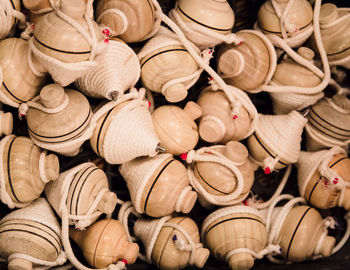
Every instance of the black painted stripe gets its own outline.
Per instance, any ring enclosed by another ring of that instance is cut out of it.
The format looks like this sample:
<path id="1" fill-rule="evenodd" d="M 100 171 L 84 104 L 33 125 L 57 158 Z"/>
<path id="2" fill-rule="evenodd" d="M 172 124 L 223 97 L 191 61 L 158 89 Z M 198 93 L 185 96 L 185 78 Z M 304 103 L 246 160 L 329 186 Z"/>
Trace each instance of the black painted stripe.
<path id="1" fill-rule="evenodd" d="M 165 169 L 174 161 L 176 160 L 173 159 L 169 161 L 161 170 L 157 176 L 152 184 L 152 185 L 147 195 L 144 206 L 144 212 L 146 213 L 147 204 L 151 193 L 153 189 L 154 186 L 158 180 Z"/>
<path id="2" fill-rule="evenodd" d="M 108 112 L 103 120 L 102 124 L 101 124 L 97 138 L 96 146 L 97 154 L 101 156 L 100 154 L 100 150 L 99 143 L 101 134 L 105 123 L 110 114 L 114 109 L 113 107 L 112 109 L 108 111 Z"/>
<path id="3" fill-rule="evenodd" d="M 180 12 L 186 17 L 192 21 L 200 25 L 210 29 L 218 31 L 222 31 L 226 32 L 227 31 L 231 31 L 232 29 L 233 28 L 224 29 L 212 27 L 202 23 L 198 21 L 191 17 L 187 14 L 181 9 L 180 5 L 177 6 Z"/>
<path id="4" fill-rule="evenodd" d="M 319 183 L 322 177 L 321 175 L 314 185 L 311 191 L 309 196 L 308 201 L 309 202 L 311 201 L 311 197 L 316 187 Z M 331 163 L 330 168 L 334 167 L 337 164 L 342 161 L 347 159 L 347 157 L 343 157 L 332 164 Z"/>
<path id="5" fill-rule="evenodd" d="M 337 131 L 333 131 L 335 130 L 329 128 L 326 126 L 324 126 L 322 122 L 317 121 L 313 115 L 310 115 L 309 120 L 312 120 L 308 122 L 312 122 L 315 127 L 316 124 L 322 127 L 328 131 L 337 135 L 345 137 L 349 137 L 349 136 L 343 133 L 336 132 L 338 131 L 338 130 L 346 132 L 350 134 L 350 132 L 349 130 L 345 130 L 338 127 L 336 127 L 334 126 Z M 324 119 L 319 119 L 322 120 Z M 326 122 L 325 120 L 324 122 Z"/>
<path id="6" fill-rule="evenodd" d="M 7 229 L 9 230 L 4 230 L 0 232 L 0 234 L 7 232 L 12 232 L 10 231 L 17 232 L 23 232 L 31 234 L 41 238 L 45 240 L 56 250 L 57 254 L 59 254 L 59 251 L 53 242 L 52 242 L 48 239 L 39 234 L 29 231 L 21 229 Z"/>
<path id="7" fill-rule="evenodd" d="M 147 2 L 151 10 L 152 16 L 153 18 L 154 14 L 154 6 L 148 1 L 150 0 L 147 0 Z"/>
<path id="8" fill-rule="evenodd" d="M 228 195 L 230 193 L 226 193 L 222 191 L 217 189 L 211 185 L 203 178 L 198 169 L 197 164 L 196 162 L 195 168 L 198 174 L 202 181 L 208 185 L 210 187 L 216 191 L 222 194 Z"/>
<path id="9" fill-rule="evenodd" d="M 320 176 L 314 185 L 310 193 L 308 200 L 309 203 L 311 200 L 312 195 L 316 187 L 322 178 L 322 176 Z"/>
<path id="10" fill-rule="evenodd" d="M 8 180 L 11 190 L 11 192 L 14 197 L 18 202 L 22 203 L 22 201 L 20 201 L 16 195 L 15 191 L 13 187 L 12 182 L 10 168 L 10 164 L 11 152 L 12 146 L 14 142 L 17 137 L 14 137 L 12 141 L 10 143 L 8 151 L 8 155 L 7 158 L 8 158 L 7 162 L 7 166 Z"/>
<path id="11" fill-rule="evenodd" d="M 274 31 L 271 31 L 264 28 L 259 24 L 259 26 L 263 31 L 274 34 L 281 34 L 280 30 L 279 32 L 277 31 L 278 32 Z M 310 21 L 310 22 L 303 27 L 299 29 L 299 31 L 303 30 L 308 27 L 312 24 L 313 20 Z"/>
<path id="12" fill-rule="evenodd" d="M 12 4 L 13 9 L 16 9 L 14 4 L 12 0 L 10 0 L 11 6 Z"/>
<path id="13" fill-rule="evenodd" d="M 340 51 L 334 53 L 328 54 L 326 55 L 328 56 L 334 56 L 345 52 L 349 50 L 350 50 L 350 47 L 346 48 Z"/>
<path id="14" fill-rule="evenodd" d="M 54 48 L 47 45 L 42 42 L 36 37 L 34 35 L 35 40 L 40 44 L 45 47 L 54 51 L 61 52 L 59 53 L 72 54 L 90 54 L 91 51 L 74 52 L 72 51 L 66 51 Z"/>
<path id="15" fill-rule="evenodd" d="M 318 114 L 317 114 L 315 110 L 311 107 L 310 109 L 312 113 L 316 115 L 314 116 L 316 116 L 321 120 L 331 126 L 335 127 L 335 128 L 346 132 L 350 132 L 350 130 L 344 129 L 341 128 L 331 123 L 324 119 Z M 317 120 L 316 119 L 312 117 L 312 119 L 314 119 L 317 123 Z M 309 115 L 311 118 L 312 114 L 309 114 Z"/>
<path id="16" fill-rule="evenodd" d="M 4 81 L 2 83 L 6 91 L 14 98 L 19 101 L 23 103 L 27 101 L 25 101 L 20 99 L 15 96 L 9 89 L 6 85 Z"/>
<path id="17" fill-rule="evenodd" d="M 88 169 L 93 167 L 94 166 L 90 166 L 86 168 L 80 175 L 78 179 L 75 183 L 75 185 L 73 189 L 70 201 L 70 212 L 72 215 L 73 211 L 72 206 L 73 202 L 74 194 L 76 190 L 78 185 L 80 182 L 80 180 L 84 174 Z M 73 183 L 76 177 L 79 172 L 76 174 L 75 174 L 74 178 L 72 180 L 71 184 Z"/>
<path id="18" fill-rule="evenodd" d="M 294 231 L 291 239 L 289 243 L 286 255 L 286 260 L 288 260 L 290 250 L 291 246 L 292 243 L 299 227 L 304 218 L 308 212 L 311 208 L 312 207 L 308 207 L 308 208 L 302 216 L 297 225 Z"/>
<path id="19" fill-rule="evenodd" d="M 247 220 L 251 220 L 256 221 L 260 223 L 264 226 L 266 225 L 260 220 L 255 218 L 249 217 L 233 217 L 235 218 L 231 218 L 223 220 L 215 224 L 206 231 L 205 234 L 206 235 L 213 229 L 217 226 L 223 223 L 225 223 L 229 221 L 243 219 Z"/>
<path id="20" fill-rule="evenodd" d="M 75 208 L 75 212 L 78 216 L 78 208 L 80 197 L 82 191 L 84 186 L 89 178 L 90 175 L 95 171 L 99 169 L 100 168 L 95 168 L 89 172 L 86 176 L 81 185 L 77 196 Z"/>
<path id="21" fill-rule="evenodd" d="M 258 142 L 269 155 L 273 158 L 277 157 L 273 155 L 264 145 L 260 140 L 254 131 L 253 135 L 256 139 Z M 287 165 L 289 164 L 283 163 L 283 162 L 279 160 L 278 163 L 279 163 L 286 166 Z"/>
<path id="22" fill-rule="evenodd" d="M 167 249 L 163 248 L 162 249 L 161 253 L 159 257 L 159 261 L 157 262 L 157 266 L 160 270 L 161 267 L 160 267 L 164 252 Z M 166 246 L 169 241 L 171 237 L 172 239 L 173 233 L 173 232 L 177 229 L 173 228 L 172 229 L 172 230 L 169 235 L 165 243 Z M 186 217 L 183 217 L 183 218 L 179 220 L 176 224 L 180 226 L 180 223 L 184 220 L 185 220 Z"/>
<path id="23" fill-rule="evenodd" d="M 168 52 L 177 51 L 182 51 L 187 52 L 187 50 L 185 49 L 171 49 L 163 51 L 162 51 L 154 55 L 149 58 L 143 63 L 142 62 L 141 68 L 149 61 L 153 58 L 157 56 Z"/>
<path id="24" fill-rule="evenodd" d="M 91 265 L 95 266 L 96 264 L 95 262 L 97 253 L 96 251 L 98 250 L 101 238 L 105 239 L 106 235 L 105 237 L 105 231 L 108 225 L 110 224 L 111 220 L 109 220 L 109 221 L 105 223 L 104 228 L 103 226 L 102 231 L 100 228 L 100 233 L 97 240 L 93 253 L 93 261 L 92 259 L 93 264 Z M 119 239 L 120 242 L 120 238 L 124 236 L 122 234 Z"/>
<path id="25" fill-rule="evenodd" d="M 339 140 L 345 140 L 349 138 L 350 137 L 345 135 L 339 136 L 335 136 L 336 132 L 335 132 L 324 127 L 317 122 L 316 121 L 316 125 L 314 121 L 315 120 L 310 121 L 310 118 L 308 122 L 308 123 L 315 129 L 319 131 L 321 133 L 329 137 Z M 329 133 L 324 130 L 320 128 L 317 124 L 323 127 L 323 128 L 332 133 Z"/>
<path id="26" fill-rule="evenodd" d="M 41 223 L 42 222 L 34 221 L 34 222 L 39 224 L 47 228 L 52 232 L 54 233 L 54 235 L 49 232 L 45 231 L 41 228 L 37 226 L 35 226 L 31 224 L 24 223 L 12 222 L 16 220 L 10 220 L 8 221 L 1 226 L 16 225 L 25 226 L 38 229 L 39 230 L 45 232 L 53 238 L 59 247 L 61 246 L 60 240 L 60 236 L 51 228 L 45 224 Z"/>
<path id="27" fill-rule="evenodd" d="M 89 119 L 91 114 L 91 110 L 90 109 L 87 117 L 80 126 L 73 130 L 65 134 L 64 134 L 57 136 L 45 136 L 38 134 L 33 131 L 28 127 L 28 129 L 30 132 L 38 137 L 43 138 L 48 138 L 52 139 L 64 137 L 69 135 L 75 132 L 81 128 L 83 126 L 84 126 Z M 61 140 L 62 141 L 48 142 L 51 143 L 58 143 L 67 141 L 73 139 L 71 138 L 67 138 L 69 139 Z M 88 125 L 87 125 L 85 129 L 83 129 L 80 133 L 73 137 L 73 138 L 78 136 L 85 131 Z M 40 140 L 43 142 L 47 142 L 48 141 Z"/>

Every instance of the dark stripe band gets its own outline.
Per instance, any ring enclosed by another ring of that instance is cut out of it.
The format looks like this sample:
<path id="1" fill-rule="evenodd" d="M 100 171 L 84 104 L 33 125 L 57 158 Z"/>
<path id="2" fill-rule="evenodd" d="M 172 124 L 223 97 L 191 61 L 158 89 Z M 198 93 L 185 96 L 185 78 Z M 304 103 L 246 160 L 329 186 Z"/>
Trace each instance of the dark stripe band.
<path id="1" fill-rule="evenodd" d="M 204 179 L 200 173 L 200 171 L 198 169 L 197 163 L 195 166 L 196 171 L 203 182 L 216 191 L 222 194 L 227 195 L 230 193 L 226 193 L 222 191 L 217 189 L 211 185 Z"/>
<path id="2" fill-rule="evenodd" d="M 54 48 L 47 45 L 42 42 L 36 37 L 34 36 L 35 39 L 38 43 L 47 48 L 54 51 L 67 54 L 90 54 L 91 51 L 74 52 L 70 51 L 66 51 Z"/>
<path id="3" fill-rule="evenodd" d="M 212 27 L 202 23 L 196 20 L 188 15 L 181 9 L 180 5 L 177 5 L 178 8 L 181 13 L 186 17 L 192 21 L 200 25 L 213 30 L 227 32 L 227 31 L 231 31 L 232 29 L 233 28 L 224 29 Z"/>
<path id="4" fill-rule="evenodd" d="M 153 188 L 163 172 L 173 161 L 176 161 L 173 159 L 169 161 L 161 170 L 152 184 L 152 185 L 147 195 L 144 206 L 144 212 L 146 213 L 147 204 L 151 193 L 153 189 Z"/>
<path id="5" fill-rule="evenodd" d="M 14 98 L 19 101 L 23 103 L 27 102 L 18 98 L 9 90 L 4 81 L 2 82 L 4 83 L 2 83 L 6 91 Z"/>
<path id="6" fill-rule="evenodd" d="M 51 139 L 60 138 L 67 136 L 75 132 L 85 125 L 86 123 L 89 119 L 91 114 L 91 110 L 89 110 L 87 117 L 80 126 L 69 132 L 65 134 L 57 136 L 45 136 L 38 134 L 34 132 L 28 127 L 28 129 L 30 132 L 31 133 L 38 137 L 43 138 L 47 138 Z M 80 133 L 71 138 L 66 139 L 64 140 L 52 142 L 48 141 L 45 141 L 40 139 L 40 141 L 48 143 L 59 143 L 71 140 L 76 137 L 83 133 L 87 128 L 89 126 L 87 125 Z"/>
<path id="7" fill-rule="evenodd" d="M 277 157 L 273 155 L 264 145 L 260 140 L 254 131 L 253 135 L 256 139 L 258 142 L 269 155 L 273 158 Z M 286 166 L 289 164 L 283 163 L 283 162 L 279 160 L 278 163 L 282 164 L 282 165 Z"/>
<path id="8" fill-rule="evenodd" d="M 229 221 L 242 219 L 247 220 L 252 220 L 260 223 L 264 226 L 266 225 L 260 220 L 255 218 L 249 217 L 233 217 L 235 218 L 231 218 L 223 220 L 217 223 L 210 228 L 206 231 L 205 235 L 207 235 L 212 229 L 221 224 Z"/>
<path id="9" fill-rule="evenodd" d="M 290 241 L 288 247 L 286 255 L 286 260 L 288 260 L 290 249 L 295 236 L 300 225 L 306 215 L 311 208 L 312 207 L 308 207 L 308 208 L 302 216 L 297 225 L 294 231 Z"/>
<path id="10" fill-rule="evenodd" d="M 10 143 L 8 151 L 8 155 L 7 166 L 8 180 L 11 190 L 12 193 L 15 199 L 20 203 L 22 203 L 22 201 L 20 201 L 16 195 L 16 194 L 13 187 L 12 182 L 10 168 L 10 164 L 11 152 L 12 146 L 16 138 L 15 136 L 12 141 Z"/>
<path id="11" fill-rule="evenodd" d="M 112 109 L 108 111 L 108 112 L 103 120 L 102 124 L 101 124 L 97 138 L 96 146 L 97 154 L 101 156 L 100 151 L 99 143 L 101 134 L 105 123 L 110 114 L 114 109 L 113 107 Z"/>
<path id="12" fill-rule="evenodd" d="M 177 51 L 182 51 L 187 52 L 187 50 L 185 49 L 171 49 L 163 51 L 156 53 L 158 54 L 153 55 L 149 58 L 143 63 L 142 62 L 141 68 L 149 61 L 153 58 L 157 56 L 168 52 Z"/>

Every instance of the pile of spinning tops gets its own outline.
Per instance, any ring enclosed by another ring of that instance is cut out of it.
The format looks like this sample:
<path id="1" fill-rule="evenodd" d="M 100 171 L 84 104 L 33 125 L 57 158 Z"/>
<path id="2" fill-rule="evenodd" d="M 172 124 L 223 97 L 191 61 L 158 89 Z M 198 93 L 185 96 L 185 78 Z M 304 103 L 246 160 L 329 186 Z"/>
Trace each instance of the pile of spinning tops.
<path id="1" fill-rule="evenodd" d="M 350 140 L 350 89 L 347 85 L 350 66 L 350 10 L 317 0 L 262 0 L 255 13 L 249 13 L 249 1 L 237 1 L 235 6 L 225 0 L 179 0 L 164 12 L 164 3 L 151 0 L 0 0 L 0 136 L 0 196 L 2 213 L 0 217 L 0 257 L 10 270 L 22 270 L 59 268 L 122 270 L 136 263 L 145 262 L 163 270 L 181 269 L 191 266 L 206 269 L 208 258 L 234 270 L 254 269 L 254 261 L 265 258 L 272 263 L 295 263 L 332 256 L 346 244 L 350 234 L 350 161 L 347 150 Z M 269 192 L 268 197 L 253 187 L 263 185 Z"/>

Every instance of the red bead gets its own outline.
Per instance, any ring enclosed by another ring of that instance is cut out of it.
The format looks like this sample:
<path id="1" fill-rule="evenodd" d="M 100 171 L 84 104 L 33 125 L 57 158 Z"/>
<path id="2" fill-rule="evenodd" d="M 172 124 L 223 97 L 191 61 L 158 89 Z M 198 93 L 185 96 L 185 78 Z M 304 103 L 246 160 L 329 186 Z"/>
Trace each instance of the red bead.
<path id="1" fill-rule="evenodd" d="M 124 259 L 120 261 L 123 262 L 126 266 L 127 264 L 128 263 L 126 259 Z"/>
<path id="2" fill-rule="evenodd" d="M 245 206 L 248 206 L 248 201 L 246 200 L 244 200 L 243 203 Z"/>
<path id="3" fill-rule="evenodd" d="M 187 158 L 187 153 L 184 153 L 180 155 L 180 157 L 182 160 L 186 160 Z"/>
<path id="4" fill-rule="evenodd" d="M 333 181 L 334 184 L 337 184 L 339 180 L 338 178 L 335 178 Z"/>
<path id="5" fill-rule="evenodd" d="M 264 171 L 265 174 L 267 175 L 271 173 L 271 171 L 269 167 L 266 167 Z"/>
<path id="6" fill-rule="evenodd" d="M 152 102 L 148 101 L 148 107 L 151 107 L 151 103 Z"/>

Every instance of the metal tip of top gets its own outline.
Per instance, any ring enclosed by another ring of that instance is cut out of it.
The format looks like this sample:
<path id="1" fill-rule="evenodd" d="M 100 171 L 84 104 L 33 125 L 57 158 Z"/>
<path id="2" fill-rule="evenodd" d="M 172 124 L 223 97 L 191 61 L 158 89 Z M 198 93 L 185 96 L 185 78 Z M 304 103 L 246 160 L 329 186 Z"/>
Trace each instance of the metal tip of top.
<path id="1" fill-rule="evenodd" d="M 116 101 L 118 99 L 119 93 L 120 92 L 114 91 L 110 93 L 109 94 L 109 98 L 114 101 Z"/>
<path id="2" fill-rule="evenodd" d="M 306 110 L 302 112 L 303 117 L 307 118 L 305 117 L 307 117 L 309 113 L 309 109 L 306 109 Z"/>
<path id="3" fill-rule="evenodd" d="M 166 152 L 166 149 L 158 144 L 156 148 L 156 150 L 158 153 L 162 153 Z"/>

